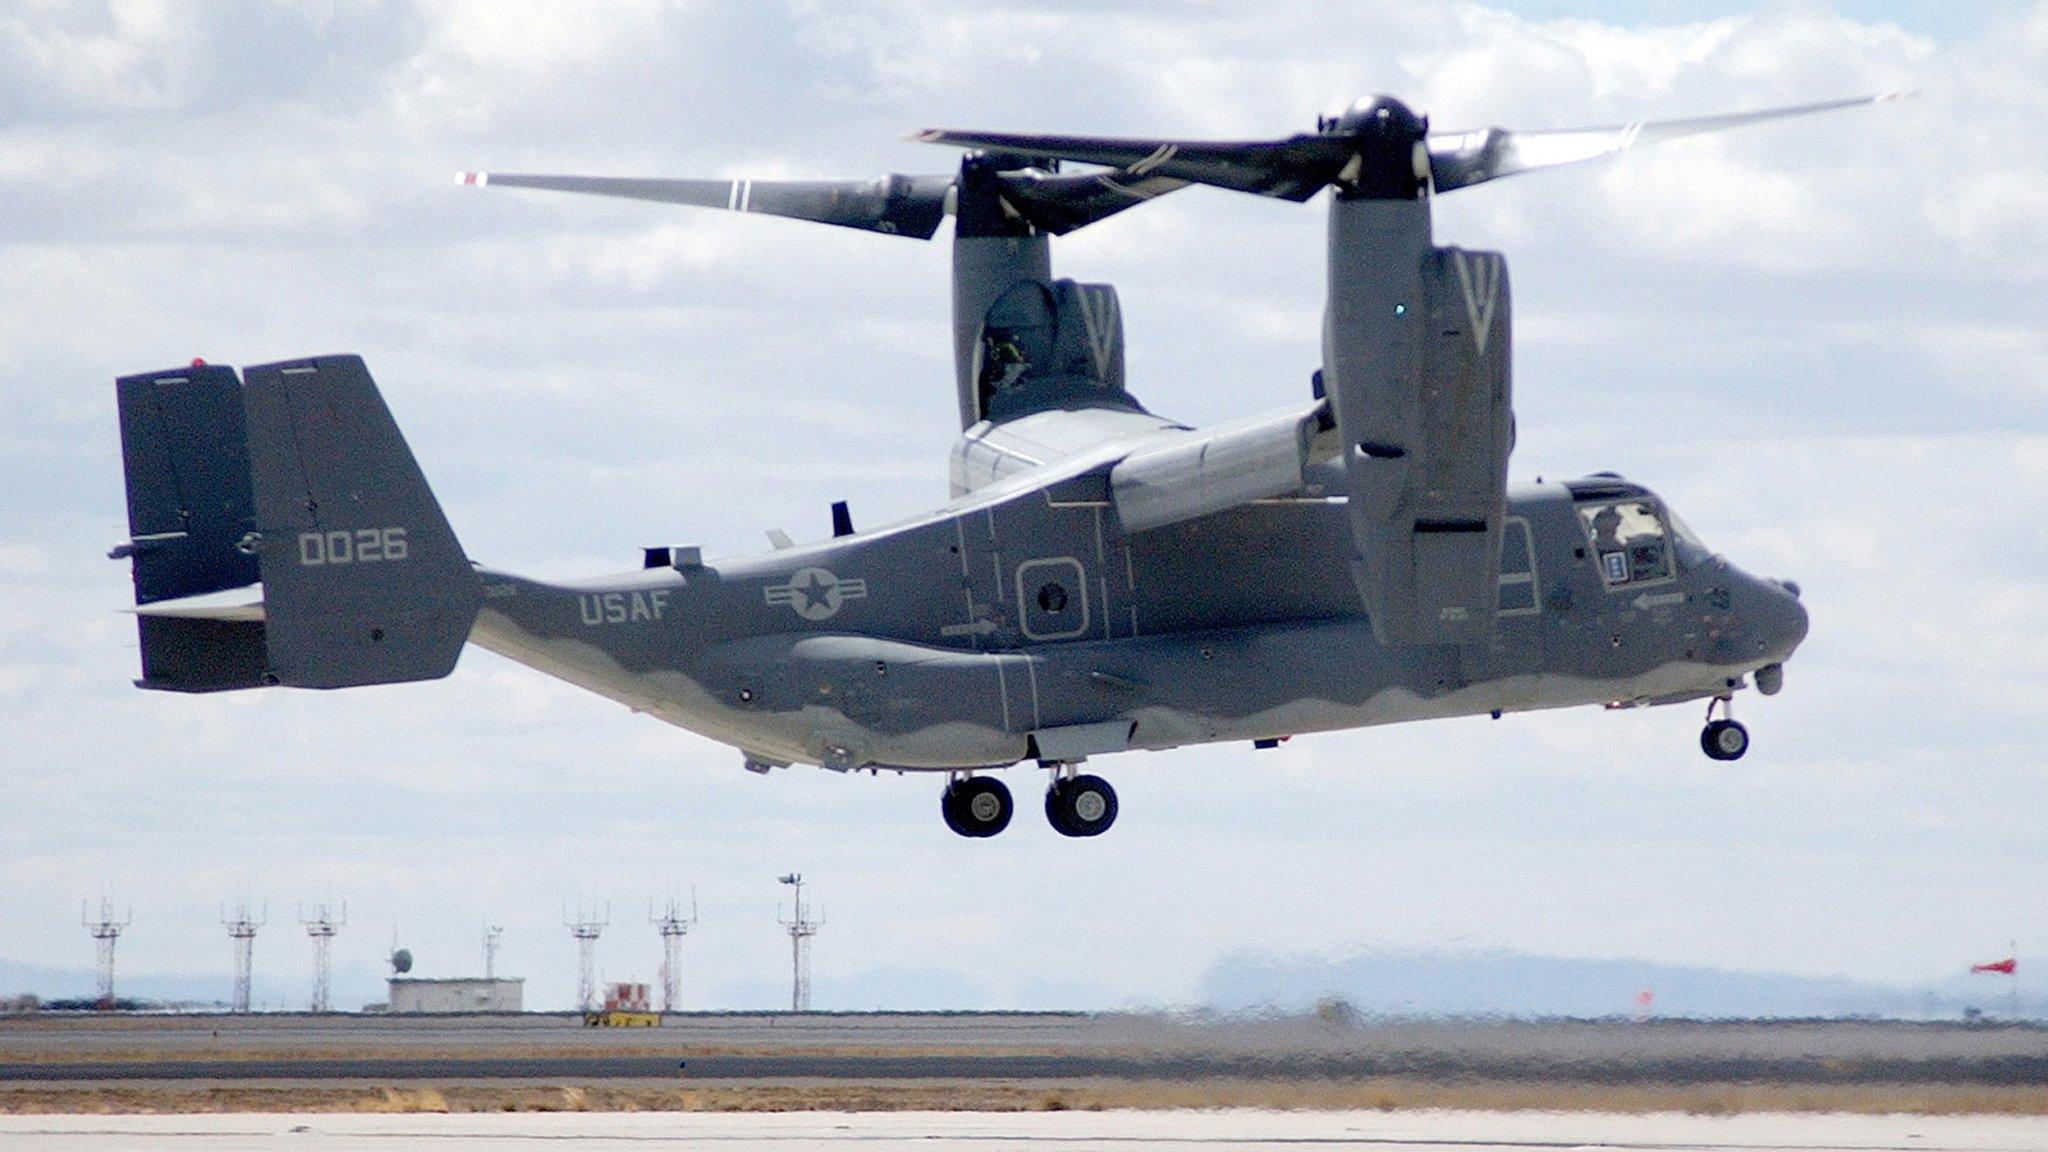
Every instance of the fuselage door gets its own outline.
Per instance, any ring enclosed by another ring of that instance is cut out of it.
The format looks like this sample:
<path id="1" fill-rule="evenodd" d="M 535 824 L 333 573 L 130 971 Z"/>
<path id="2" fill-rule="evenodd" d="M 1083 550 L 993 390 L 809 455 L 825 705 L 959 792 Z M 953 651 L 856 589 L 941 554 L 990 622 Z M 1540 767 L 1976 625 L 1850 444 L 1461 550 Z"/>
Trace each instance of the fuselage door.
<path id="1" fill-rule="evenodd" d="M 1489 641 L 1461 647 L 1466 679 L 1475 682 L 1500 681 L 1495 687 L 1497 704 L 1504 707 L 1526 706 L 1534 702 L 1537 688 L 1536 677 L 1543 669 L 1544 648 L 1538 572 L 1529 522 L 1519 515 L 1505 518 L 1502 525 L 1495 630 Z"/>

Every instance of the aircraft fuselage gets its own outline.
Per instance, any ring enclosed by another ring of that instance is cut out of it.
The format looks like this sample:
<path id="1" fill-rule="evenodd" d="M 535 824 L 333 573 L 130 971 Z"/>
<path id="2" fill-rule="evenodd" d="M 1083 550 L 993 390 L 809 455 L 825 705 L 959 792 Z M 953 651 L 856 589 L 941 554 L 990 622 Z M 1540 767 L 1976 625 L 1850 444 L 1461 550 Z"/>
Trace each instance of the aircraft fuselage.
<path id="1" fill-rule="evenodd" d="M 1250 741 L 1399 721 L 1592 704 L 1650 703 L 1726 695 L 1751 673 L 1783 662 L 1806 634 L 1806 615 L 1789 585 L 1752 576 L 1698 547 L 1649 492 L 1617 478 L 1518 486 L 1511 492 L 1497 628 L 1490 644 L 1385 646 L 1376 641 L 1348 571 L 1351 536 L 1343 497 L 1307 493 L 1131 535 L 1121 531 L 1100 469 L 966 497 L 935 513 L 874 531 L 709 565 L 660 566 L 608 579 L 552 584 L 488 570 L 472 642 L 744 751 L 752 768 L 807 762 L 837 769 L 963 770 L 1218 741 Z M 1617 504 L 1645 531 L 1626 546 L 1598 538 L 1595 512 Z M 1641 541 L 1661 536 L 1662 560 Z"/>

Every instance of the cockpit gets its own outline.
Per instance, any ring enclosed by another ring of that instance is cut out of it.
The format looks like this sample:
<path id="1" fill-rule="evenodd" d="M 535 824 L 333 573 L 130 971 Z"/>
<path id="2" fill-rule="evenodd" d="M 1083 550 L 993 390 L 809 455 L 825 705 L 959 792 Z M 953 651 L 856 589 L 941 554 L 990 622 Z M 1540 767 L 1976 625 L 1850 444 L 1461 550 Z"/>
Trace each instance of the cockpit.
<path id="1" fill-rule="evenodd" d="M 1588 552 L 1609 589 L 1632 588 L 1669 582 L 1680 572 L 1704 564 L 1712 555 L 1694 532 L 1647 490 L 1614 476 L 1600 476 L 1569 484 L 1581 529 L 1586 536 Z"/>

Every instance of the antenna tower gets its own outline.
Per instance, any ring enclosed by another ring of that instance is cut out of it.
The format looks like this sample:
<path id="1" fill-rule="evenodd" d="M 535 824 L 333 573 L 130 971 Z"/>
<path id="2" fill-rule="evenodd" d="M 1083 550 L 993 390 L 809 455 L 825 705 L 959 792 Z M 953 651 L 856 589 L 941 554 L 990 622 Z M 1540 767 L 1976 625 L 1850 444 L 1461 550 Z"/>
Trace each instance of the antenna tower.
<path id="1" fill-rule="evenodd" d="M 697 920 L 697 904 L 693 889 L 690 914 L 686 919 L 681 915 L 679 902 L 672 896 L 668 901 L 663 915 L 657 919 L 650 908 L 650 921 L 656 925 L 663 941 L 663 957 L 660 973 L 663 995 L 662 1012 L 673 1012 L 678 1010 L 680 998 L 680 948 L 682 939 Z"/>
<path id="2" fill-rule="evenodd" d="M 483 938 L 485 971 L 485 979 L 495 979 L 495 963 L 504 930 L 502 926 L 486 925 Z"/>
<path id="3" fill-rule="evenodd" d="M 595 962 L 595 944 L 609 920 L 609 905 L 605 906 L 603 917 L 587 916 L 580 902 L 574 919 L 569 919 L 565 913 L 565 922 L 579 946 L 579 984 L 578 997 L 580 1010 L 586 1013 L 595 1011 L 598 1005 Z"/>
<path id="4" fill-rule="evenodd" d="M 794 887 L 793 917 L 779 922 L 788 930 L 792 944 L 792 1011 L 805 1012 L 810 1010 L 810 939 L 815 935 L 823 922 L 822 918 L 812 920 L 801 896 L 803 881 L 801 874 L 791 873 L 778 878 L 779 882 Z"/>
<path id="5" fill-rule="evenodd" d="M 232 1001 L 232 1012 L 246 1015 L 251 1009 L 253 941 L 259 928 L 267 921 L 267 907 L 252 919 L 247 903 L 243 901 L 231 918 L 223 911 L 221 918 L 233 942 L 234 954 L 234 977 Z"/>
<path id="6" fill-rule="evenodd" d="M 114 920 L 110 901 L 102 896 L 97 920 L 92 920 L 85 904 L 81 906 L 81 922 L 96 941 L 98 972 L 98 1006 L 103 1010 L 110 1010 L 115 1007 L 114 980 L 116 944 L 120 935 L 132 921 L 132 910 L 126 911 L 120 920 Z"/>
<path id="7" fill-rule="evenodd" d="M 327 905 L 320 904 L 310 919 L 302 913 L 300 919 L 314 947 L 314 980 L 311 1007 L 313 1013 L 325 1013 L 331 1011 L 330 998 L 330 944 L 346 922 L 346 906 L 344 902 L 339 917 L 332 916 Z"/>

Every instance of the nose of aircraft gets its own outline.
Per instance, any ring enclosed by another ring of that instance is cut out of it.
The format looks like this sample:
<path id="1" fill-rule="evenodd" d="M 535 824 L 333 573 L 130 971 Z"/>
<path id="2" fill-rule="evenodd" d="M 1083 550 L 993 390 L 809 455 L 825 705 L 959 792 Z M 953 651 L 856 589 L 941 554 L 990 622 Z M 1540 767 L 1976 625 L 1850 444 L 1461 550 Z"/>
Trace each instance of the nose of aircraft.
<path id="1" fill-rule="evenodd" d="M 1753 578 L 1747 614 L 1750 627 L 1762 652 L 1780 661 L 1789 657 L 1806 636 L 1809 628 L 1808 614 L 1800 599 L 1800 586 L 1791 580 Z"/>

